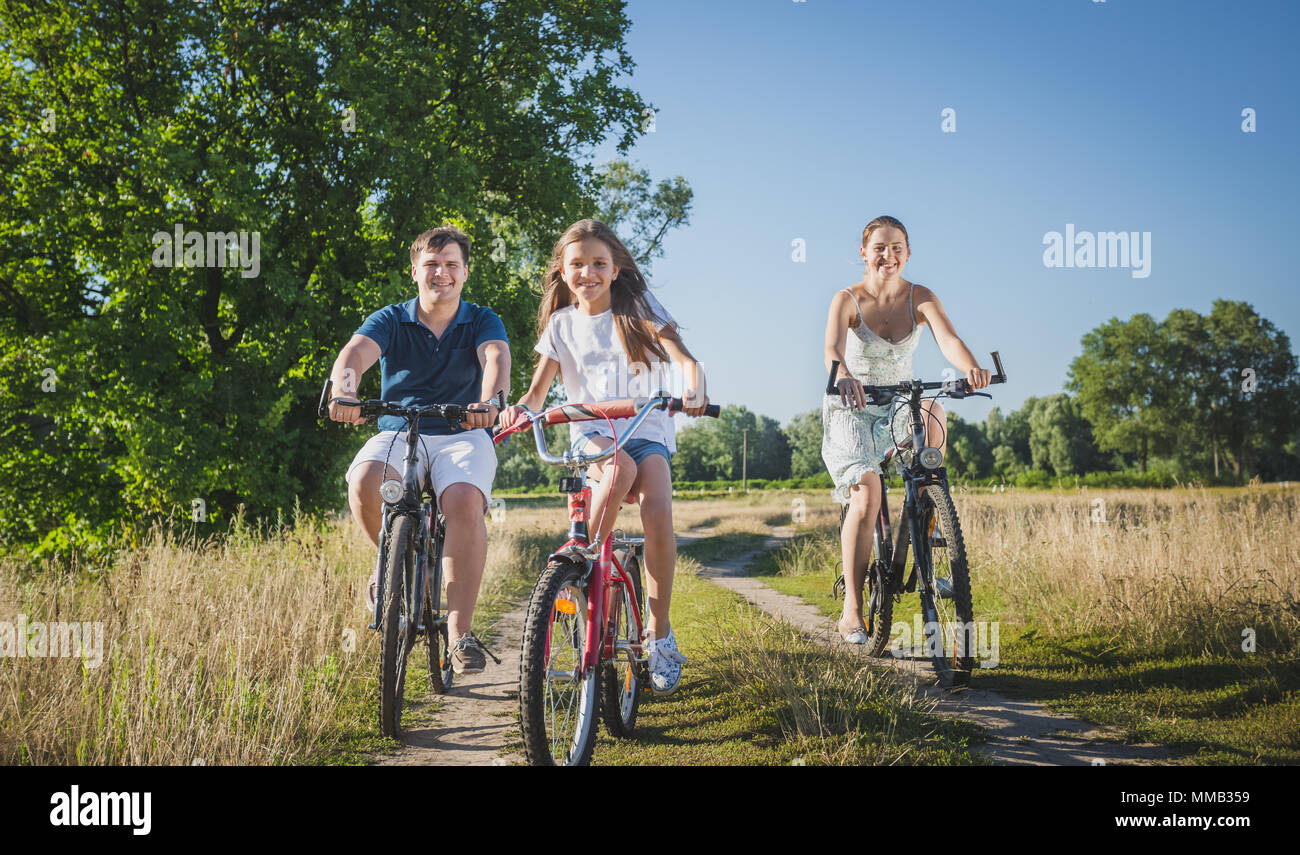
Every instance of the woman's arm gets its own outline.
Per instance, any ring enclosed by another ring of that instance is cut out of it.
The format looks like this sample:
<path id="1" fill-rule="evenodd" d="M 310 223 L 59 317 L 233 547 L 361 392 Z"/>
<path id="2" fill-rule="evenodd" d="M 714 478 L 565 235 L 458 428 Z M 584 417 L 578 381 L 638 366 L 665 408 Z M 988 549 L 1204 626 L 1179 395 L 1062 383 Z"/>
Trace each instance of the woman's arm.
<path id="1" fill-rule="evenodd" d="M 860 408 L 866 405 L 865 395 L 860 382 L 853 378 L 846 364 L 845 351 L 849 320 L 846 316 L 846 309 L 854 308 L 851 304 L 852 296 L 844 291 L 837 291 L 831 302 L 826 328 L 824 348 L 824 367 L 829 374 L 833 362 L 839 362 L 836 378 L 836 384 L 839 390 L 841 401 L 844 405 Z"/>
<path id="2" fill-rule="evenodd" d="M 917 285 L 918 301 L 915 306 L 917 311 L 930 326 L 936 342 L 945 358 L 964 375 L 972 387 L 978 389 L 989 385 L 991 374 L 989 370 L 981 368 L 972 353 L 956 332 L 938 299 L 928 287 Z"/>

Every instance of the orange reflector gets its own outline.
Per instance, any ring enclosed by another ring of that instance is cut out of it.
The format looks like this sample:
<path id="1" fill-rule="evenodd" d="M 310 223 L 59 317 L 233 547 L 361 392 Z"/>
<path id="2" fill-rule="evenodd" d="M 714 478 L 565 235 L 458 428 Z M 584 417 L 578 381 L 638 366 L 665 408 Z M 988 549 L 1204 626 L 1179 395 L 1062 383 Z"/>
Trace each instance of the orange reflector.
<path id="1" fill-rule="evenodd" d="M 562 599 L 556 601 L 554 605 L 555 610 L 570 615 L 576 615 L 576 605 L 572 600 Z"/>
<path id="2" fill-rule="evenodd" d="M 932 516 L 929 523 L 929 527 L 928 534 L 932 536 L 936 527 L 937 516 Z"/>

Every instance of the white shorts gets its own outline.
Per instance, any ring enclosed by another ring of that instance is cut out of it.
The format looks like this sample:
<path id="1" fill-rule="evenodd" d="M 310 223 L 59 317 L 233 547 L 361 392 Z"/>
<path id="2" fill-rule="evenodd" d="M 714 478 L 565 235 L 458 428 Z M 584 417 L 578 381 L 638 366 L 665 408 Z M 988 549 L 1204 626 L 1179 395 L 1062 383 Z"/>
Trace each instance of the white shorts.
<path id="1" fill-rule="evenodd" d="M 417 452 L 419 482 L 422 488 L 426 483 L 426 474 L 432 469 L 435 493 L 440 497 L 445 489 L 453 483 L 467 483 L 478 488 L 487 504 L 491 502 L 491 487 L 497 466 L 497 457 L 493 443 L 484 430 L 476 429 L 469 432 L 450 435 L 420 435 Z M 349 481 L 359 464 L 370 461 L 385 461 L 400 475 L 403 470 L 407 447 L 406 432 L 382 431 L 367 441 L 354 458 L 344 479 Z"/>

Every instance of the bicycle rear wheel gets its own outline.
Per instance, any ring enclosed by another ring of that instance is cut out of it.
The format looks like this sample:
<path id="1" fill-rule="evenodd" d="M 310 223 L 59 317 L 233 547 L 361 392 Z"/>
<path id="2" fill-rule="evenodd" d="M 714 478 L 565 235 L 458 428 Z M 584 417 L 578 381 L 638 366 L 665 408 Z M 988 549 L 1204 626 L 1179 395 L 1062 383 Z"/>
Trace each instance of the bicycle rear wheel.
<path id="1" fill-rule="evenodd" d="M 602 665 L 602 684 L 603 718 L 608 732 L 615 737 L 631 737 L 636 720 L 642 681 L 639 667 L 630 645 L 640 641 L 639 630 L 633 611 L 633 603 L 644 609 L 640 561 L 635 551 L 629 549 L 623 567 L 632 585 L 632 590 L 620 585 L 615 587 L 610 616 L 611 636 L 615 645 L 626 645 L 621 650 L 616 647 L 612 659 Z"/>
<path id="2" fill-rule="evenodd" d="M 380 722 L 383 735 L 396 738 L 400 733 L 406 668 L 415 639 L 419 606 L 412 603 L 414 556 L 414 521 L 405 515 L 396 515 L 392 519 L 388 538 L 385 587 L 380 630 L 382 645 L 380 685 Z"/>
<path id="3" fill-rule="evenodd" d="M 585 676 L 580 673 L 588 644 L 600 641 L 587 639 L 586 627 L 588 606 L 584 568 L 567 561 L 551 561 L 537 582 L 527 612 L 521 648 L 520 696 L 520 719 L 526 759 L 530 765 L 587 765 L 594 747 L 599 711 L 601 667 L 592 668 Z"/>
<path id="4" fill-rule="evenodd" d="M 922 532 L 928 531 L 933 520 L 933 532 L 920 544 L 913 544 L 914 549 L 928 551 L 932 570 L 930 598 L 931 607 L 923 610 L 927 628 L 925 644 L 934 669 L 944 687 L 958 689 L 968 686 L 974 665 L 975 631 L 969 570 L 960 523 L 950 495 L 942 484 L 933 484 L 923 489 L 921 497 Z"/>

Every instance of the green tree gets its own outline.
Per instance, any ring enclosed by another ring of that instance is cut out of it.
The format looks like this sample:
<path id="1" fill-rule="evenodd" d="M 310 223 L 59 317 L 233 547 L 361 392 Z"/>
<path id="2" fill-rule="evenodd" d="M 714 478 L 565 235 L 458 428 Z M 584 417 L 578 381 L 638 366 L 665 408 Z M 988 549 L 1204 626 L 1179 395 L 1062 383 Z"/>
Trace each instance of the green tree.
<path id="1" fill-rule="evenodd" d="M 1174 310 L 1164 324 L 1171 342 L 1170 357 L 1177 394 L 1187 400 L 1187 423 L 1196 427 L 1182 432 L 1184 445 L 1207 446 L 1217 475 L 1221 455 L 1238 478 L 1256 473 L 1266 455 L 1274 456 L 1299 424 L 1295 403 L 1300 394 L 1296 360 L 1287 335 L 1256 313 L 1248 303 L 1216 299 L 1208 318 L 1189 310 Z"/>
<path id="2" fill-rule="evenodd" d="M 988 477 L 992 473 L 993 465 L 992 448 L 980 425 L 966 422 L 950 410 L 947 414 L 947 447 L 945 467 L 955 476 L 965 479 L 976 479 Z"/>
<path id="3" fill-rule="evenodd" d="M 1068 394 L 1059 393 L 1042 399 L 1033 410 L 1030 419 L 1030 446 L 1034 468 L 1052 472 L 1059 476 L 1087 473 L 1097 465 L 1099 456 L 1092 437 L 1091 427 L 1081 414 L 1079 406 Z"/>
<path id="4" fill-rule="evenodd" d="M 58 548 L 129 521 L 205 502 L 209 522 L 227 519 L 242 505 L 253 513 L 340 500 L 343 469 L 361 437 L 354 430 L 319 424 L 314 410 L 320 383 L 338 349 L 367 313 L 412 296 L 406 248 L 416 235 L 443 220 L 458 223 L 476 240 L 465 298 L 491 306 L 503 317 L 515 349 L 515 387 L 525 381 L 536 306 L 533 278 L 561 228 L 594 209 L 599 183 L 585 159 L 606 139 L 625 152 L 638 134 L 647 104 L 617 81 L 633 67 L 623 42 L 629 23 L 620 2 L 522 0 L 516 3 L 327 0 L 323 3 L 183 4 L 130 0 L 99 8 L 5 0 L 0 6 L 0 479 L 0 541 Z M 162 265 L 157 238 L 182 232 L 247 234 L 251 267 Z"/>
<path id="5" fill-rule="evenodd" d="M 615 230 L 641 268 L 647 268 L 653 259 L 662 256 L 664 238 L 670 230 L 688 224 L 693 192 L 683 176 L 662 180 L 655 187 L 648 172 L 623 159 L 614 159 L 596 169 L 595 177 L 598 187 L 596 217 Z"/>
<path id="6" fill-rule="evenodd" d="M 680 479 L 693 481 L 712 480 L 729 477 L 731 459 L 730 450 L 725 447 L 716 422 L 711 419 L 702 419 L 677 433 L 677 452 L 673 461 L 674 475 Z"/>
<path id="7" fill-rule="evenodd" d="M 1174 375 L 1171 341 L 1164 329 L 1148 314 L 1137 314 L 1127 322 L 1115 318 L 1086 334 L 1082 339 L 1083 353 L 1071 363 L 1066 388 L 1076 394 L 1080 411 L 1091 425 L 1099 448 L 1133 454 L 1137 458 L 1139 470 L 1145 472 L 1148 458 L 1153 455 L 1170 453 L 1177 445 L 1180 434 L 1192 418 L 1189 403 Z"/>
<path id="8" fill-rule="evenodd" d="M 826 470 L 821 454 L 823 427 L 820 408 L 807 412 L 796 415 L 785 429 L 785 434 L 791 450 L 791 477 L 802 478 L 816 475 Z"/>

